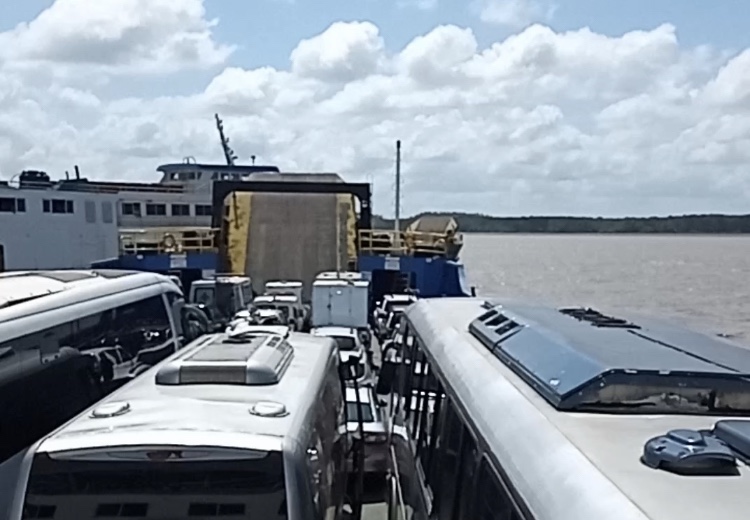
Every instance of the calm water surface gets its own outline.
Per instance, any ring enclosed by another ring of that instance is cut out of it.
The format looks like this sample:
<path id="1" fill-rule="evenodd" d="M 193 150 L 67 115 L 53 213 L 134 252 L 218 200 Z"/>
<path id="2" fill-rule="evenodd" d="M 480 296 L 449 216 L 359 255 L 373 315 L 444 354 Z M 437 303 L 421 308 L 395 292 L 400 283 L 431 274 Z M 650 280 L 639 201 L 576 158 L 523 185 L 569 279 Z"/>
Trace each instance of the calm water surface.
<path id="1" fill-rule="evenodd" d="M 750 237 L 740 236 L 550 235 L 504 235 L 464 234 L 465 244 L 462 259 L 466 265 L 469 282 L 477 287 L 479 295 L 489 295 L 562 306 L 577 305 L 589 306 L 615 314 L 617 310 L 659 316 L 686 324 L 692 328 L 733 335 L 744 344 L 750 343 Z"/>

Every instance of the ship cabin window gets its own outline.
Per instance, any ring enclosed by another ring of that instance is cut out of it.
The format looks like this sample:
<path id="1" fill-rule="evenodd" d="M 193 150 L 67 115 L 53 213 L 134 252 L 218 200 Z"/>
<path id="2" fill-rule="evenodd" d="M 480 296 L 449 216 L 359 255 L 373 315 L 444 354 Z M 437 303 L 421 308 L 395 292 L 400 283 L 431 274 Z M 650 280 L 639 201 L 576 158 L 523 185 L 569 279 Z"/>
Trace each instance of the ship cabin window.
<path id="1" fill-rule="evenodd" d="M 121 206 L 122 215 L 127 216 L 133 216 L 140 217 L 142 214 L 141 207 L 141 203 L 135 202 L 123 202 Z"/>
<path id="2" fill-rule="evenodd" d="M 211 216 L 212 214 L 212 206 L 210 205 L 203 205 L 199 204 L 195 206 L 195 215 L 198 216 Z"/>
<path id="3" fill-rule="evenodd" d="M 104 223 L 113 223 L 114 218 L 113 217 L 113 209 L 112 202 L 108 201 L 104 201 L 101 205 L 101 209 L 102 219 Z"/>
<path id="4" fill-rule="evenodd" d="M 212 175 L 212 180 L 239 180 L 240 176 L 237 174 L 230 173 L 214 172 Z"/>
<path id="5" fill-rule="evenodd" d="M 63 214 L 70 214 L 74 213 L 74 203 L 72 200 L 58 199 L 45 199 L 42 201 L 43 211 L 44 213 Z"/>
<path id="6" fill-rule="evenodd" d="M 172 216 L 190 216 L 190 204 L 171 204 L 171 212 Z"/>
<path id="7" fill-rule="evenodd" d="M 87 223 L 96 223 L 96 206 L 95 201 L 87 200 L 85 203 L 84 208 L 85 218 Z"/>
<path id="8" fill-rule="evenodd" d="M 200 179 L 201 175 L 201 172 L 191 171 L 184 171 L 182 172 L 175 172 L 170 175 L 171 180 L 180 181 L 188 181 L 193 180 Z"/>
<path id="9" fill-rule="evenodd" d="M 16 198 L 2 197 L 0 200 L 0 213 L 20 213 L 26 211 L 26 203 L 25 199 L 20 198 Z"/>
<path id="10" fill-rule="evenodd" d="M 166 204 L 146 203 L 146 214 L 150 216 L 166 216 Z"/>

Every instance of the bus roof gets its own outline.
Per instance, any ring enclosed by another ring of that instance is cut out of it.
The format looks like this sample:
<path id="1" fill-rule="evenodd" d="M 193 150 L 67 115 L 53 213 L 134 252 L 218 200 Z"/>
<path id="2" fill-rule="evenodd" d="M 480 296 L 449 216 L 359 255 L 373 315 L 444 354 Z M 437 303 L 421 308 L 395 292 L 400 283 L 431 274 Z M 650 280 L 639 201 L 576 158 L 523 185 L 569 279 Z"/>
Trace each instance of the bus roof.
<path id="1" fill-rule="evenodd" d="M 319 398 L 319 392 L 332 365 L 338 362 L 334 340 L 293 333 L 286 340 L 276 334 L 254 334 L 234 337 L 227 334 L 214 334 L 200 338 L 112 394 L 42 441 L 37 451 L 50 452 L 118 445 L 198 445 L 270 450 L 279 450 L 285 437 L 295 437 L 307 413 Z"/>
<path id="2" fill-rule="evenodd" d="M 179 288 L 167 277 L 158 274 L 135 271 L 113 270 L 48 270 L 46 271 L 16 271 L 0 273 L 0 322 L 7 321 L 37 313 L 48 311 L 125 291 L 166 283 L 179 293 Z"/>
<path id="3" fill-rule="evenodd" d="M 740 460 L 733 476 L 717 475 L 682 476 L 662 469 L 654 469 L 640 461 L 647 443 L 674 430 L 709 431 L 726 416 L 648 413 L 648 408 L 622 413 L 600 411 L 587 413 L 556 408 L 538 384 L 531 385 L 527 372 L 545 370 L 569 358 L 561 354 L 565 348 L 581 354 L 591 347 L 594 339 L 612 338 L 615 332 L 624 337 L 669 332 L 673 345 L 654 343 L 653 349 L 685 347 L 699 341 L 720 348 L 721 340 L 657 322 L 649 322 L 640 330 L 622 328 L 602 330 L 595 324 L 583 323 L 576 327 L 575 318 L 557 310 L 511 303 L 501 307 L 521 327 L 518 332 L 509 331 L 514 341 L 500 339 L 489 347 L 470 326 L 493 309 L 477 298 L 442 298 L 419 301 L 406 312 L 407 319 L 424 346 L 430 363 L 450 386 L 449 395 L 458 397 L 460 407 L 487 444 L 494 459 L 538 520 L 578 520 L 587 518 L 670 520 L 697 520 L 707 518 L 744 519 L 750 507 L 750 468 Z M 544 344 L 547 355 L 536 365 L 528 358 L 506 363 L 496 351 L 511 345 L 526 353 Z M 593 359 L 587 354 L 565 366 L 564 376 L 580 375 Z M 598 347 L 605 355 L 613 349 L 625 359 L 629 354 L 610 341 L 599 341 Z M 561 324 L 551 312 L 557 312 L 572 322 Z M 653 363 L 653 360 L 629 359 L 634 363 Z M 639 347 L 633 354 L 642 357 L 643 353 Z M 558 381 L 552 379 L 546 383 L 556 386 Z M 626 387 L 616 387 L 621 396 Z"/>

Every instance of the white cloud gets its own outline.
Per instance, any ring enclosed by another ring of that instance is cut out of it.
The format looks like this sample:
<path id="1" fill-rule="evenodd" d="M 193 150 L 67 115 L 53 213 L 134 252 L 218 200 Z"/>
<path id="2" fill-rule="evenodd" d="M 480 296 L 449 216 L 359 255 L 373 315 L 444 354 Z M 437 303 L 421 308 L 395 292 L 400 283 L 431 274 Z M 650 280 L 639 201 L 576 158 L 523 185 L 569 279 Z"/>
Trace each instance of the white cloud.
<path id="1" fill-rule="evenodd" d="M 424 11 L 434 10 L 438 5 L 438 0 L 398 0 L 397 5 L 402 8 L 411 7 Z"/>
<path id="2" fill-rule="evenodd" d="M 526 26 L 533 22 L 547 20 L 551 19 L 556 9 L 555 4 L 548 4 L 538 0 L 475 0 L 473 4 L 478 13 L 481 20 L 486 23 L 518 28 Z"/>
<path id="3" fill-rule="evenodd" d="M 750 159 L 750 50 L 732 57 L 711 48 L 689 49 L 681 46 L 671 25 L 610 37 L 585 29 L 559 33 L 537 24 L 487 47 L 481 47 L 470 29 L 446 24 L 418 37 L 396 53 L 388 51 L 377 27 L 369 22 L 336 23 L 318 36 L 301 41 L 292 53 L 290 69 L 228 67 L 216 74 L 203 90 L 188 95 L 147 97 L 135 86 L 128 98 L 113 94 L 107 79 L 116 76 L 120 93 L 143 70 L 154 71 L 185 31 L 207 31 L 202 58 L 174 61 L 177 69 L 220 63 L 225 49 L 215 42 L 199 1 L 153 2 L 155 11 L 129 0 L 130 21 L 110 20 L 101 12 L 92 18 L 98 26 L 155 24 L 172 31 L 156 37 L 154 31 L 122 30 L 106 44 L 113 56 L 112 67 L 95 68 L 96 53 L 81 42 L 98 31 L 87 28 L 70 51 L 48 54 L 49 47 L 13 47 L 13 57 L 6 46 L 0 66 L 0 175 L 7 178 L 23 169 L 45 169 L 55 176 L 79 163 L 85 176 L 116 179 L 153 179 L 155 166 L 191 155 L 205 162 L 222 160 L 212 114 L 219 111 L 236 152 L 246 161 L 252 153 L 287 170 L 336 171 L 354 182 L 375 178 L 375 211 L 390 212 L 395 139 L 403 140 L 404 210 L 451 209 L 503 214 L 637 214 L 714 211 L 746 211 L 750 182 L 746 169 Z M 45 37 L 34 29 L 37 20 L 0 36 L 5 42 L 25 32 Z M 46 37 L 59 43 L 75 40 L 72 30 L 61 28 Z M 168 93 L 173 76 L 164 75 L 162 85 Z M 152 44 L 142 48 L 135 32 Z"/>
<path id="4" fill-rule="evenodd" d="M 369 22 L 336 22 L 320 35 L 310 39 L 302 40 L 291 54 L 292 72 L 301 77 L 309 77 L 325 81 L 340 82 L 348 82 L 364 78 L 379 71 L 383 61 L 384 43 L 376 26 Z"/>
<path id="5" fill-rule="evenodd" d="M 93 65 L 113 71 L 138 72 L 167 72 L 189 66 L 210 66 L 224 63 L 233 48 L 219 44 L 213 39 L 211 31 L 216 22 L 205 19 L 205 11 L 202 0 L 111 0 L 96 2 L 88 0 L 57 0 L 30 23 L 20 24 L 12 30 L 0 35 L 0 62 L 34 62 L 76 65 Z"/>

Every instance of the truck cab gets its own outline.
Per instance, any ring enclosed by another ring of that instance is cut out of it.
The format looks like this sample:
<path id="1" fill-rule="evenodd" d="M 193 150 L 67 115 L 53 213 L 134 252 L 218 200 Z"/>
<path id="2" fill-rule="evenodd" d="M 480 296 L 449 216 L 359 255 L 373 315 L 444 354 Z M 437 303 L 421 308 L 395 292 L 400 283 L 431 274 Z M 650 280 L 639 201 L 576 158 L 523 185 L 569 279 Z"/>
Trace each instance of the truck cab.
<path id="1" fill-rule="evenodd" d="M 252 301 L 253 295 L 251 280 L 247 277 L 233 276 L 218 276 L 212 279 L 195 280 L 191 285 L 188 299 L 190 303 L 202 305 L 207 311 L 212 322 L 218 325 L 226 323 L 239 312 L 248 309 Z"/>

